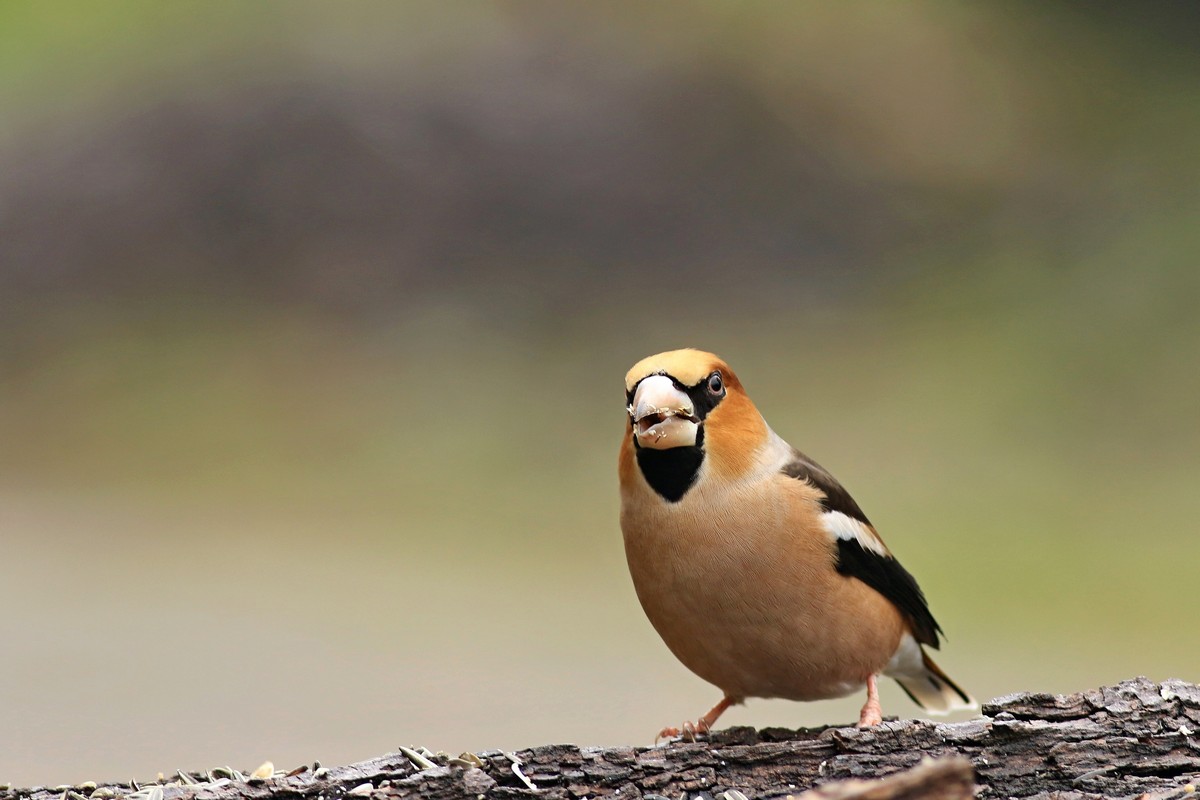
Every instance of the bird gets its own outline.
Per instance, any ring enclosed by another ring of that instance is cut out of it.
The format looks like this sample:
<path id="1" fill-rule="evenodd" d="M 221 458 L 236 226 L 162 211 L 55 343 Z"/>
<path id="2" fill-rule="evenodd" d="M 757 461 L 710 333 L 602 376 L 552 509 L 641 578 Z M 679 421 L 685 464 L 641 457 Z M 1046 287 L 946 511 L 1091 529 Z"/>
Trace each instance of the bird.
<path id="1" fill-rule="evenodd" d="M 723 692 L 721 701 L 696 721 L 663 728 L 658 737 L 691 739 L 709 732 L 725 710 L 752 697 L 807 701 L 843 697 L 867 689 L 858 727 L 870 727 L 883 722 L 876 681 L 883 675 L 894 679 L 917 705 L 934 714 L 976 707 L 975 701 L 936 665 L 924 648 L 939 648 L 941 632 L 915 579 L 896 559 L 858 504 L 830 472 L 777 435 L 765 421 L 732 369 L 719 356 L 691 348 L 658 353 L 638 361 L 625 376 L 627 422 L 619 453 L 620 521 L 629 571 L 643 611 L 668 648 L 688 669 Z"/>

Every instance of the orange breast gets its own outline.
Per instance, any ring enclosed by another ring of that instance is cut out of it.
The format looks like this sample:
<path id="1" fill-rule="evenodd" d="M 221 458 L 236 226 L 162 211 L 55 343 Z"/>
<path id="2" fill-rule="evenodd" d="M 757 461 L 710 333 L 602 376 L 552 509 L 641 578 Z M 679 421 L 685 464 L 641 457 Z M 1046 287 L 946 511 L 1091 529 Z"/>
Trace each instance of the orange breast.
<path id="1" fill-rule="evenodd" d="M 859 689 L 869 675 L 880 671 L 895 652 L 906 626 L 893 604 L 858 580 L 839 575 L 835 568 L 835 545 L 820 523 L 816 491 L 799 481 L 779 476 L 750 485 L 705 481 L 703 471 L 696 487 L 677 503 L 665 503 L 626 472 L 622 477 L 622 526 L 629 568 L 644 611 L 669 648 L 688 668 L 733 698 L 768 697 L 809 700 L 843 696 Z M 622 472 L 637 466 L 622 453 Z"/>

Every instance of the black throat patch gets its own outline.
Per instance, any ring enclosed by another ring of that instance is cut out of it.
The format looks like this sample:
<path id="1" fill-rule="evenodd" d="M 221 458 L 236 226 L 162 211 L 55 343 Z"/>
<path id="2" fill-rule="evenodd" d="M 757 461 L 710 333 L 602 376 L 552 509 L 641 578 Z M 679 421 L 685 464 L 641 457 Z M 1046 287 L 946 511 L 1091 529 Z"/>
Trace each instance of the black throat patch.
<path id="1" fill-rule="evenodd" d="M 725 396 L 724 390 L 715 396 L 706 391 L 704 382 L 696 386 L 688 387 L 675 378 L 663 372 L 653 373 L 668 376 L 677 389 L 687 394 L 691 400 L 697 418 L 701 420 L 694 445 L 661 450 L 640 447 L 635 435 L 633 439 L 637 463 L 648 484 L 661 496 L 669 502 L 678 502 L 695 482 L 704 458 L 704 430 L 703 421 Z M 632 404 L 637 385 L 626 393 L 627 406 Z"/>
<path id="2" fill-rule="evenodd" d="M 648 484 L 661 496 L 669 502 L 678 502 L 694 483 L 704 458 L 704 452 L 701 446 L 703 431 L 701 426 L 697 439 L 697 445 L 671 448 L 663 450 L 639 447 L 635 437 L 634 442 L 637 463 Z"/>

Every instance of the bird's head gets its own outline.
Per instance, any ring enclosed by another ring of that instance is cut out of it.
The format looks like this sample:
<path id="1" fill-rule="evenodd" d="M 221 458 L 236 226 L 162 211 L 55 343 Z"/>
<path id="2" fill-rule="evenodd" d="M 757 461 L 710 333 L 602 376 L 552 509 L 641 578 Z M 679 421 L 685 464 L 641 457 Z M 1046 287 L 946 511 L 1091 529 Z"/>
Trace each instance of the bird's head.
<path id="1" fill-rule="evenodd" d="M 703 466 L 729 479 L 751 468 L 757 450 L 766 439 L 768 429 L 731 368 L 715 354 L 690 349 L 664 352 L 641 360 L 627 373 L 625 382 L 628 418 L 627 436 L 622 449 L 622 480 L 632 479 L 633 462 L 651 488 L 668 501 L 677 502 L 696 482 Z"/>

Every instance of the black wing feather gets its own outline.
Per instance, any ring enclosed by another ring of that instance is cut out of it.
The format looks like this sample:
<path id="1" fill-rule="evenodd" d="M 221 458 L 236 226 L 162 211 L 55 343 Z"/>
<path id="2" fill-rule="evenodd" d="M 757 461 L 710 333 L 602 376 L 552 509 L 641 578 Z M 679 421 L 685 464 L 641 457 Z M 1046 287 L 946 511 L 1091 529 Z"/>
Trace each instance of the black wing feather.
<path id="1" fill-rule="evenodd" d="M 859 579 L 888 599 L 910 620 L 918 642 L 938 648 L 941 629 L 929 610 L 925 596 L 914 578 L 893 556 L 880 554 L 866 548 L 856 539 L 839 538 L 836 568 L 840 574 Z M 826 511 L 839 512 L 867 526 L 871 524 L 865 514 L 847 491 L 828 471 L 799 451 L 794 451 L 794 459 L 782 468 L 782 472 L 789 477 L 805 481 L 824 494 L 821 504 Z"/>
<path id="2" fill-rule="evenodd" d="M 893 557 L 879 554 L 865 548 L 856 540 L 837 538 L 838 555 L 836 567 L 840 574 L 859 579 L 877 591 L 890 601 L 911 621 L 918 642 L 938 648 L 941 629 L 929 610 L 923 593 L 913 576 Z"/>
<path id="3" fill-rule="evenodd" d="M 782 472 L 787 476 L 808 482 L 823 493 L 825 497 L 821 502 L 822 506 L 828 510 L 842 513 L 869 526 L 868 518 L 845 488 L 825 469 L 798 450 L 793 450 L 794 458 L 782 468 Z"/>

